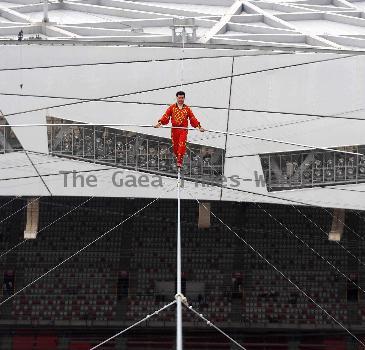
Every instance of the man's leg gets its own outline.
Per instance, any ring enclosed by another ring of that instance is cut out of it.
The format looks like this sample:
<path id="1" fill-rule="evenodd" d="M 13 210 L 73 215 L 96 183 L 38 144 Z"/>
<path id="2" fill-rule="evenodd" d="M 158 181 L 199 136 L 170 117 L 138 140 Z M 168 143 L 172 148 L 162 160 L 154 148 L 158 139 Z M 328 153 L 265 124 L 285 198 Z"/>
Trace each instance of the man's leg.
<path id="1" fill-rule="evenodd" d="M 172 129 L 171 136 L 173 151 L 176 157 L 178 156 L 178 152 L 179 136 L 180 136 L 179 133 L 180 130 L 178 129 Z"/>
<path id="2" fill-rule="evenodd" d="M 179 129 L 180 132 L 178 144 L 178 149 L 177 154 L 178 152 L 177 159 L 177 166 L 182 168 L 183 158 L 186 152 L 186 144 L 188 131 L 183 129 Z"/>

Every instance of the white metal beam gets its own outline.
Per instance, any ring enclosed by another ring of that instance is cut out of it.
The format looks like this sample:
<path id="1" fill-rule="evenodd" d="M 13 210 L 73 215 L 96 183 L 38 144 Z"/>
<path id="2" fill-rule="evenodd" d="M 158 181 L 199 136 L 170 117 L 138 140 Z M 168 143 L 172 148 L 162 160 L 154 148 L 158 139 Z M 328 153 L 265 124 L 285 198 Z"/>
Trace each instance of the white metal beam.
<path id="1" fill-rule="evenodd" d="M 4 18 L 11 21 L 25 23 L 30 23 L 30 22 L 26 16 L 12 9 L 8 8 L 2 7 L 0 11 L 0 15 Z"/>
<path id="2" fill-rule="evenodd" d="M 243 4 L 243 0 L 236 0 L 233 5 L 229 8 L 228 12 L 222 16 L 218 23 L 217 23 L 205 34 L 197 41 L 204 44 L 208 42 L 217 34 L 219 34 L 225 31 L 226 31 L 227 23 L 229 22 L 233 15 L 239 14 L 242 12 Z"/>
<path id="3" fill-rule="evenodd" d="M 42 29 L 44 35 L 51 37 L 58 37 L 75 38 L 79 38 L 80 36 L 78 34 L 71 32 L 59 27 L 52 25 L 44 25 Z"/>
<path id="4" fill-rule="evenodd" d="M 295 26 L 295 24 L 288 23 L 272 14 L 271 14 L 264 10 L 260 8 L 251 2 L 248 2 L 247 5 L 254 10 L 264 15 L 264 20 L 265 22 L 274 26 L 283 27 L 287 29 L 291 29 L 297 31 L 298 33 L 306 35 L 308 39 L 308 44 L 313 45 L 312 42 L 316 46 L 333 47 L 341 49 L 343 47 L 331 41 L 325 39 L 317 35 L 313 35 L 313 34 L 306 31 L 301 30 Z"/>

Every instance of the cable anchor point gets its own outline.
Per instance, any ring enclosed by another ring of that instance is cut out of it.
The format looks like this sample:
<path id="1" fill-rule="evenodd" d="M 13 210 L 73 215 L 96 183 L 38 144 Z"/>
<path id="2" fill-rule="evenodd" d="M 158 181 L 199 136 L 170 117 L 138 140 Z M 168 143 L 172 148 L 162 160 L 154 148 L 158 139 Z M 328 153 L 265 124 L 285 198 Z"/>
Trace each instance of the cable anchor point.
<path id="1" fill-rule="evenodd" d="M 175 296 L 175 297 L 176 300 L 180 299 L 182 303 L 187 304 L 188 304 L 187 298 L 181 293 L 177 293 Z"/>

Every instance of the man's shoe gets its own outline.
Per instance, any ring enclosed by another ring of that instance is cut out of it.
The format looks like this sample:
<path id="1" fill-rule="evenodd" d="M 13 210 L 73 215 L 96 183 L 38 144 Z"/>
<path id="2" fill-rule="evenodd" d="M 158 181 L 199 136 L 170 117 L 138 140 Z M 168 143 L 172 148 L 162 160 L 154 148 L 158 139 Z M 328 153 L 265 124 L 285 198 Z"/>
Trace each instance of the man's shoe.
<path id="1" fill-rule="evenodd" d="M 181 168 L 182 166 L 183 160 L 183 156 L 179 155 L 177 157 L 177 167 Z"/>

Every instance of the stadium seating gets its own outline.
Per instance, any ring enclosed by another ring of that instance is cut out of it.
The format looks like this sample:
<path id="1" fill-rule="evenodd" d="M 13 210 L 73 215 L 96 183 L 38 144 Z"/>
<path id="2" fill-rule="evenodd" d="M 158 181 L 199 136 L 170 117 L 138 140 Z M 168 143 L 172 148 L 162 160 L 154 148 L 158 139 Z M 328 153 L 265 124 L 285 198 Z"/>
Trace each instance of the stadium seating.
<path id="1" fill-rule="evenodd" d="M 176 202 L 172 200 L 161 200 L 63 264 L 13 298 L 1 315 L 1 319 L 11 319 L 19 324 L 40 325 L 89 324 L 107 325 L 115 321 L 134 322 L 172 301 L 175 293 L 176 259 Z M 205 229 L 198 229 L 198 205 L 191 201 L 182 201 L 182 257 L 183 291 L 192 307 L 218 325 L 237 327 L 264 328 L 268 327 L 326 329 L 336 326 L 333 321 L 311 302 L 304 295 L 212 217 L 211 226 Z M 326 260 L 348 275 L 358 276 L 359 283 L 364 287 L 365 267 L 355 261 L 337 242 L 329 242 L 328 235 L 332 221 L 331 215 L 315 208 L 294 208 L 289 206 L 224 203 L 212 203 L 212 210 L 292 281 L 343 324 L 365 325 L 365 297 L 360 293 L 353 312 L 347 298 L 348 282 L 329 265 Z M 148 199 L 94 199 L 73 212 L 65 214 L 86 199 L 80 198 L 51 198 L 40 201 L 40 232 L 35 240 L 27 241 L 4 260 L 2 265 L 3 285 L 3 299 L 13 290 L 18 290 L 46 272 L 148 203 Z M 365 262 L 364 243 L 365 219 L 354 214 L 346 216 L 345 231 L 340 243 Z M 0 225 L 0 248 L 5 251 L 22 240 L 26 219 L 24 210 Z M 58 340 L 51 337 L 40 338 L 17 335 L 13 339 L 13 350 L 31 349 L 29 345 L 51 350 Z M 175 321 L 175 306 L 148 321 L 159 326 L 173 326 Z M 201 320 L 184 308 L 183 324 L 200 327 L 206 326 Z M 21 201 L 15 201 L 2 209 L 2 216 L 6 218 L 24 205 Z M 80 339 L 69 343 L 69 350 L 81 349 L 96 342 Z M 138 349 L 146 345 L 146 340 L 132 338 L 127 341 L 127 348 Z M 162 342 L 157 340 L 147 345 L 151 348 L 171 348 L 171 341 Z M 336 341 L 321 345 L 321 349 L 342 349 L 342 345 Z M 186 342 L 186 348 L 192 349 L 199 348 L 199 339 Z M 124 276 L 123 289 L 118 283 L 120 275 Z M 306 343 L 298 345 L 300 349 L 310 349 Z M 226 344 L 217 344 L 217 349 L 226 349 Z M 287 348 L 283 342 L 275 348 Z M 265 210 L 283 224 L 276 222 Z M 14 274 L 15 286 L 10 285 Z"/>

